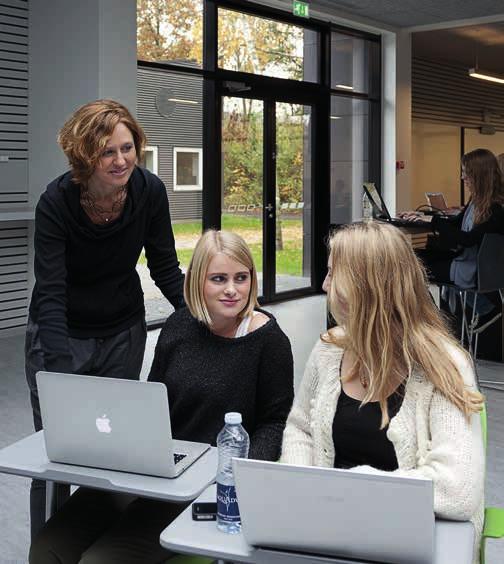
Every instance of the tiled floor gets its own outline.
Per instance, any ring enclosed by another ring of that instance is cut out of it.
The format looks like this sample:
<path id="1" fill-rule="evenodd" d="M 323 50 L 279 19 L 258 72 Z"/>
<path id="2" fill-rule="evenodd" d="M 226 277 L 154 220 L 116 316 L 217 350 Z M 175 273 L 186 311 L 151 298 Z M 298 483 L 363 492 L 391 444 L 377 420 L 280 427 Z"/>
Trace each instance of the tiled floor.
<path id="1" fill-rule="evenodd" d="M 27 388 L 24 377 L 23 360 L 23 336 L 0 339 L 0 448 L 32 433 L 31 412 Z M 25 564 L 29 540 L 28 493 L 29 481 L 25 478 L 0 474 L 0 564 Z M 295 365 L 295 383 L 299 383 L 310 350 L 325 326 L 325 297 L 317 296 L 284 303 L 267 308 L 275 314 L 280 324 L 292 342 Z M 489 437 L 487 461 L 487 505 L 496 505 L 504 507 L 504 392 L 493 389 L 484 390 L 487 398 Z M 480 378 L 504 382 L 504 369 L 503 365 L 481 362 L 478 368 Z M 487 556 L 487 564 L 501 564 L 504 560 L 504 541 L 490 541 Z M 151 363 L 155 344 L 159 331 L 149 333 L 142 374 L 145 378 Z"/>

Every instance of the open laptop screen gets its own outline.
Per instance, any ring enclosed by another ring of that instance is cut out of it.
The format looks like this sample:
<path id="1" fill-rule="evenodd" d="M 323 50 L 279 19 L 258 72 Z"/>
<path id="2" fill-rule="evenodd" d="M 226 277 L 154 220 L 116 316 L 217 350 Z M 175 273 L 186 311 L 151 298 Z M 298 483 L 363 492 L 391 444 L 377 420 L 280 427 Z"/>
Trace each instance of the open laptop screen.
<path id="1" fill-rule="evenodd" d="M 439 192 L 426 192 L 425 195 L 428 203 L 435 212 L 439 210 L 443 211 L 447 210 L 447 205 L 443 193 Z"/>
<path id="2" fill-rule="evenodd" d="M 375 218 L 390 219 L 390 214 L 383 200 L 374 183 L 364 183 L 363 187 L 368 198 L 372 206 L 373 210 L 373 214 Z"/>

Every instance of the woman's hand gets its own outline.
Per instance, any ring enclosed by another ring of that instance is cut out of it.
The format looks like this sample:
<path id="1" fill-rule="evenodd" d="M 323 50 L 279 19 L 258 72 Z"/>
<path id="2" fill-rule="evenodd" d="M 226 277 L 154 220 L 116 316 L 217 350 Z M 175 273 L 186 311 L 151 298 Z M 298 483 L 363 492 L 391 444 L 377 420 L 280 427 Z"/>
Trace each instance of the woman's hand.
<path id="1" fill-rule="evenodd" d="M 433 216 L 429 215 L 425 215 L 419 212 L 413 211 L 407 211 L 403 212 L 400 212 L 396 215 L 400 218 L 406 221 L 416 222 L 417 221 L 428 222 L 432 221 Z"/>

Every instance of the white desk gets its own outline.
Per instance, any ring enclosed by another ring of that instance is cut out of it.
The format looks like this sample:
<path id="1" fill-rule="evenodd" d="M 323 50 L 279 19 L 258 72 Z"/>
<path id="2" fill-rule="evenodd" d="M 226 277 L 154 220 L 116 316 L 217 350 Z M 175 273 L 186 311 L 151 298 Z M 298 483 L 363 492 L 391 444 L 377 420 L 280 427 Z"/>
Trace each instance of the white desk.
<path id="1" fill-rule="evenodd" d="M 273 550 L 257 549 L 249 545 L 245 540 L 242 534 L 229 535 L 218 530 L 215 522 L 197 522 L 192 520 L 192 509 L 189 507 L 163 531 L 160 537 L 160 542 L 163 547 L 178 553 L 201 555 L 226 560 L 237 562 L 260 564 L 320 564 L 369 564 L 364 561 L 334 557 L 314 556 Z M 474 530 L 471 522 L 460 522 L 436 520 L 435 535 L 435 553 L 433 564 L 472 564 Z M 216 493 L 214 485 L 210 485 L 196 501 L 214 501 Z"/>
<path id="2" fill-rule="evenodd" d="M 46 454 L 43 430 L 0 450 L 0 472 L 60 483 L 70 484 L 133 494 L 144 497 L 180 502 L 192 501 L 210 484 L 215 480 L 217 465 L 217 450 L 214 446 L 208 451 L 177 478 L 172 479 L 94 468 L 49 462 Z"/>

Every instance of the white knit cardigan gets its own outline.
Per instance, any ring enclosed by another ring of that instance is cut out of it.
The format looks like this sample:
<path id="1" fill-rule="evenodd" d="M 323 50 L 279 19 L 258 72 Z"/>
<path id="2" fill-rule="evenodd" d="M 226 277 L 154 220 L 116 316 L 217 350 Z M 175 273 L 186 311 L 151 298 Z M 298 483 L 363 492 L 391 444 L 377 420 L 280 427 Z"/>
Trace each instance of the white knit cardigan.
<path id="1" fill-rule="evenodd" d="M 391 419 L 387 434 L 394 447 L 398 463 L 398 469 L 390 473 L 410 477 L 430 478 L 434 483 L 434 511 L 438 517 L 455 520 L 471 520 L 475 529 L 474 563 L 479 562 L 479 548 L 484 516 L 484 485 L 485 467 L 484 448 L 479 414 L 473 415 L 469 423 L 461 411 L 439 393 L 420 371 L 414 370 L 407 381 L 404 398 L 399 412 Z M 281 462 L 300 465 L 327 467 L 333 467 L 335 455 L 332 433 L 332 425 L 341 388 L 340 377 L 340 367 L 343 350 L 334 345 L 319 340 L 313 349 L 308 362 L 284 431 Z M 476 389 L 473 367 L 459 350 L 447 345 L 447 351 L 452 357 L 467 386 Z"/>

